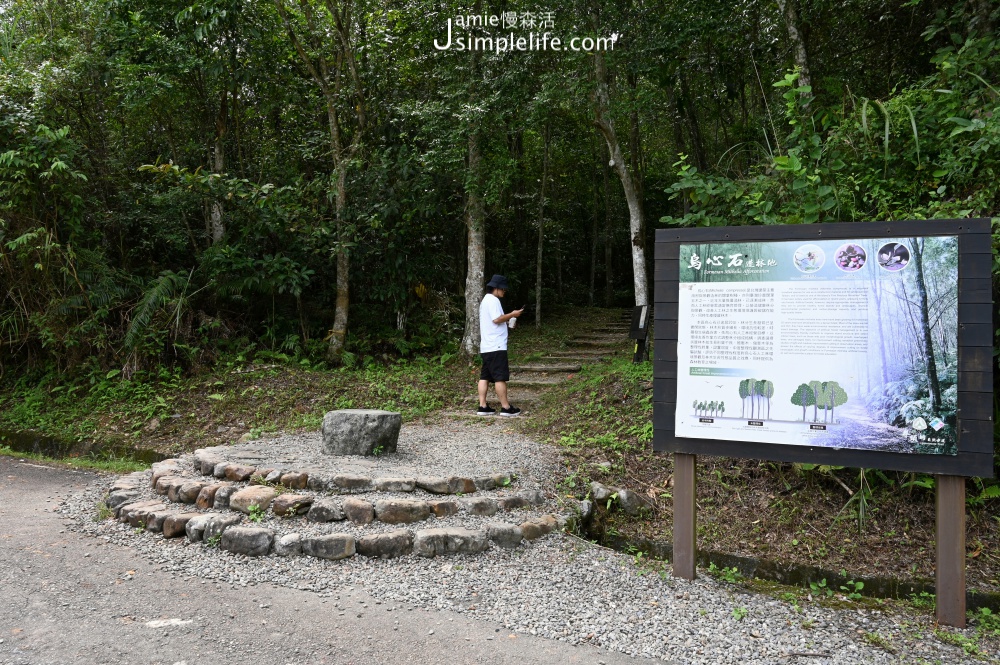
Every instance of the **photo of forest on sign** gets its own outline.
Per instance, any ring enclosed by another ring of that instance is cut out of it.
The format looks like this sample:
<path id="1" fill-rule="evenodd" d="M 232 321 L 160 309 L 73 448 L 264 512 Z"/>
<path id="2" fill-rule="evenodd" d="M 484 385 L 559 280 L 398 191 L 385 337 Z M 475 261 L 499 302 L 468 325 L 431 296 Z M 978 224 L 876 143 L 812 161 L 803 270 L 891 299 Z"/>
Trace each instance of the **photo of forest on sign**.
<path id="1" fill-rule="evenodd" d="M 866 239 L 857 243 L 871 259 L 862 271 L 869 286 L 869 350 L 866 364 L 855 374 L 853 390 L 848 387 L 847 394 L 861 396 L 860 400 L 846 399 L 833 418 L 845 426 L 831 428 L 822 445 L 901 452 L 956 454 L 957 367 L 958 361 L 958 243 L 955 237 L 904 238 L 894 243 Z M 808 410 L 815 390 L 802 391 L 800 387 L 791 398 L 792 403 Z M 840 397 L 841 387 L 819 386 L 822 395 Z M 908 256 L 904 267 L 896 268 L 900 256 Z"/>

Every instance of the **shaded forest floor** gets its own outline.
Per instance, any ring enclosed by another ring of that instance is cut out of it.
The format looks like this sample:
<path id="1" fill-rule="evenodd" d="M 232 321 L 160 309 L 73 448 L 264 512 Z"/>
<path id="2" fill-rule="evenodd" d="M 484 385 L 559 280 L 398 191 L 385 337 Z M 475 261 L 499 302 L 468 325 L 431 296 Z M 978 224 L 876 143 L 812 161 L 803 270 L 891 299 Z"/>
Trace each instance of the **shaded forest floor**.
<path id="1" fill-rule="evenodd" d="M 469 398 L 478 376 L 478 365 L 455 358 L 439 357 L 350 370 L 320 371 L 286 362 L 252 363 L 232 360 L 189 378 L 167 373 L 148 383 L 126 382 L 115 376 L 82 388 L 51 382 L 17 390 L 8 385 L 0 387 L 0 430 L 30 429 L 67 440 L 98 441 L 117 451 L 152 448 L 166 455 L 257 437 L 270 432 L 317 430 L 326 411 L 336 408 L 383 408 L 402 411 L 407 421 L 442 419 L 441 411 L 474 410 Z M 699 457 L 699 549 L 844 571 L 848 577 L 886 577 L 919 582 L 934 578 L 934 492 L 927 476 L 870 470 L 827 468 L 756 461 Z M 563 494 L 585 498 L 591 481 L 638 491 L 649 497 L 654 509 L 640 519 L 613 512 L 601 519 L 602 531 L 629 539 L 672 540 L 671 500 L 673 467 L 669 456 L 651 453 L 652 366 L 620 359 L 590 365 L 549 391 L 524 419 L 484 419 L 483 426 L 511 427 L 560 447 L 565 465 L 557 486 Z M 967 572 L 969 589 L 1000 593 L 1000 520 L 997 499 L 979 499 L 980 487 L 974 479 L 968 484 Z M 569 314 L 557 317 L 540 332 L 526 324 L 511 337 L 512 363 L 563 347 L 578 323 Z M 612 318 L 620 312 L 596 310 L 586 316 Z"/>

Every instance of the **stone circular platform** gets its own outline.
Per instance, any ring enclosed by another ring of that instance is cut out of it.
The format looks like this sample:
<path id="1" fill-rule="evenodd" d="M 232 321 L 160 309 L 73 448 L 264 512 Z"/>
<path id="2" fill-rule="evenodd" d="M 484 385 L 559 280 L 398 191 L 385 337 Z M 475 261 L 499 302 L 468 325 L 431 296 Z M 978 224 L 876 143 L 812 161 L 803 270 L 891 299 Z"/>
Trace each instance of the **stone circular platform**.
<path id="1" fill-rule="evenodd" d="M 111 487 L 105 502 L 118 520 L 168 538 L 184 537 L 245 556 L 309 556 L 337 560 L 357 555 L 391 558 L 412 553 L 427 557 L 449 554 L 474 554 L 493 547 L 513 548 L 565 526 L 579 514 L 579 502 L 561 502 L 547 485 L 555 473 L 553 451 L 494 424 L 455 424 L 447 428 L 412 426 L 403 429 L 396 453 L 373 458 L 327 455 L 318 434 L 283 436 L 261 441 L 201 449 L 183 457 L 156 463 L 151 469 L 119 478 Z"/>

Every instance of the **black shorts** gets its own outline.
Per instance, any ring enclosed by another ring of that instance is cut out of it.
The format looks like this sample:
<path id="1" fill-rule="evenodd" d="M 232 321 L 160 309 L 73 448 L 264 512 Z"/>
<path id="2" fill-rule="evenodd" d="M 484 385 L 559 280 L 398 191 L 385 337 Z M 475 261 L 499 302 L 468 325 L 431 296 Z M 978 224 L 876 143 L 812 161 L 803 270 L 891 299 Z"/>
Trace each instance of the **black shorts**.
<path id="1" fill-rule="evenodd" d="M 505 382 L 509 381 L 510 373 L 508 362 L 507 350 L 499 350 L 493 352 L 481 353 L 482 363 L 482 368 L 480 376 L 480 380 L 485 380 L 491 382 Z"/>

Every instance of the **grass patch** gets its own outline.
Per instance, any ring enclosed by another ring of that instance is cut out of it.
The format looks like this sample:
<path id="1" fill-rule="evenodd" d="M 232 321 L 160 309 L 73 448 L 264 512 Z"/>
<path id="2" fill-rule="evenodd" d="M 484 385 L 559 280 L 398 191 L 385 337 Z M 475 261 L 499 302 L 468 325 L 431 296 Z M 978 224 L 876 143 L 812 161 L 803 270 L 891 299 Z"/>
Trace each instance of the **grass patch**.
<path id="1" fill-rule="evenodd" d="M 33 453 L 27 453 L 16 451 L 6 445 L 0 445 L 0 455 L 12 457 L 77 469 L 84 469 L 121 474 L 130 473 L 148 468 L 147 464 L 123 457 L 56 457 Z"/>
<path id="2" fill-rule="evenodd" d="M 201 447 L 235 442 L 245 435 L 256 439 L 266 432 L 318 430 L 325 412 L 338 408 L 366 408 L 399 411 L 407 421 L 441 409 L 462 395 L 455 390 L 456 374 L 466 383 L 464 362 L 443 363 L 433 360 L 399 361 L 387 366 L 376 365 L 328 370 L 307 368 L 294 364 L 257 366 L 233 360 L 188 377 L 166 371 L 125 378 L 117 371 L 67 384 L 56 374 L 22 379 L 16 383 L 0 386 L 0 429 L 36 432 L 68 443 L 93 442 L 116 448 L 149 448 L 170 456 Z"/>

